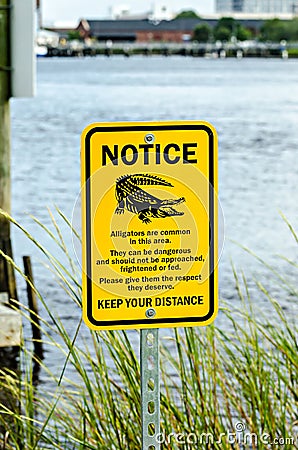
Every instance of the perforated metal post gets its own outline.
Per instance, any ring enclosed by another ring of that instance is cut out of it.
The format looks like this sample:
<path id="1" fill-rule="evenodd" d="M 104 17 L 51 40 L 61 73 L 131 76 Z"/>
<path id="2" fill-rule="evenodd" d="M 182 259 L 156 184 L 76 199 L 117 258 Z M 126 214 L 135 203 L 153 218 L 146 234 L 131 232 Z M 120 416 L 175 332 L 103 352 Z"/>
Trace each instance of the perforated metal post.
<path id="1" fill-rule="evenodd" d="M 141 403 L 142 425 L 142 450 L 160 450 L 160 445 L 158 442 L 158 436 L 160 432 L 160 385 L 159 362 L 159 329 L 141 329 L 140 350 L 141 374 Z"/>

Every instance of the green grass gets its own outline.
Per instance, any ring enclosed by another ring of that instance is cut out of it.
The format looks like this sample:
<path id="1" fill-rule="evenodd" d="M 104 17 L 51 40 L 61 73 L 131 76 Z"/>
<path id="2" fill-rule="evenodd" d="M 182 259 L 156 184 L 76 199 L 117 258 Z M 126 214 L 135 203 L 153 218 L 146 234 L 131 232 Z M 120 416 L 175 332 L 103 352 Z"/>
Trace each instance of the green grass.
<path id="1" fill-rule="evenodd" d="M 289 48 L 288 50 L 288 54 L 289 58 L 298 58 L 298 49 L 296 48 Z"/>
<path id="2" fill-rule="evenodd" d="M 242 449 L 246 448 L 269 449 L 298 449 L 298 441 L 269 446 L 268 442 L 278 438 L 295 438 L 298 424 L 298 362 L 297 325 L 261 283 L 256 282 L 260 297 L 266 298 L 272 310 L 272 317 L 268 319 L 256 308 L 258 298 L 252 298 L 244 274 L 240 278 L 234 270 L 235 284 L 239 299 L 237 306 L 221 301 L 220 315 L 225 324 L 224 329 L 214 325 L 202 328 L 177 329 L 161 339 L 161 431 L 170 441 L 162 444 L 162 449 Z M 20 376 L 11 371 L 0 371 L 0 391 L 5 394 L 4 400 L 0 400 L 0 450 L 58 449 L 65 450 L 102 449 L 139 450 L 141 445 L 140 396 L 140 365 L 127 332 L 96 332 L 86 329 L 80 320 L 70 335 L 67 331 L 67 324 L 49 309 L 47 300 L 35 289 L 45 312 L 40 321 L 45 346 L 55 346 L 56 354 L 61 353 L 64 363 L 59 374 L 54 374 L 47 356 L 41 364 L 53 390 L 44 385 L 35 386 L 33 380 L 34 355 L 32 347 L 28 341 L 21 347 Z M 81 300 L 80 271 L 69 255 L 58 222 L 70 224 L 60 211 L 56 211 L 56 218 L 51 214 L 53 225 L 51 230 L 38 223 L 66 257 L 64 265 L 10 217 L 11 222 L 21 229 L 46 258 L 49 269 L 64 290 L 71 308 L 76 308 L 80 317 Z M 237 422 L 246 427 L 244 434 L 253 433 L 251 445 L 238 445 L 233 434 Z M 284 286 L 284 295 L 289 297 L 289 283 L 280 275 L 277 282 Z M 22 306 L 23 321 L 30 321 L 29 310 Z M 76 379 L 68 379 L 68 366 L 72 366 Z M 78 338 L 83 327 L 88 339 Z M 21 275 L 22 270 L 11 260 L 9 261 Z M 253 437 L 262 435 L 264 440 L 257 443 Z M 271 270 L 271 283 L 278 275 Z M 288 224 L 293 237 L 298 240 L 293 228 Z M 292 294 L 292 302 L 298 301 Z M 209 435 L 209 444 L 205 442 Z M 295 262 L 287 261 L 293 266 Z"/>

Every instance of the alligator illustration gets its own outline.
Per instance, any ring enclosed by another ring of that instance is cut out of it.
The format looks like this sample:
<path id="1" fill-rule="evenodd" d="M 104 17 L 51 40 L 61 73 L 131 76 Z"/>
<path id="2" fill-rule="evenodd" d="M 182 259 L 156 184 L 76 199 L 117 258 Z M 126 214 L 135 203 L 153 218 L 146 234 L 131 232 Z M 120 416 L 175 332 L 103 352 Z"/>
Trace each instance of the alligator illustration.
<path id="1" fill-rule="evenodd" d="M 115 211 L 116 214 L 120 214 L 124 213 L 124 208 L 131 212 L 138 214 L 138 217 L 142 222 L 147 224 L 151 222 L 151 218 L 162 218 L 182 215 L 185 213 L 176 211 L 172 206 L 179 204 L 185 201 L 183 197 L 176 199 L 172 199 L 162 200 L 154 196 L 143 190 L 140 186 L 153 186 L 158 185 L 172 187 L 174 186 L 170 183 L 157 176 L 146 174 L 134 174 L 122 176 L 116 180 L 116 191 L 115 193 L 118 205 Z"/>

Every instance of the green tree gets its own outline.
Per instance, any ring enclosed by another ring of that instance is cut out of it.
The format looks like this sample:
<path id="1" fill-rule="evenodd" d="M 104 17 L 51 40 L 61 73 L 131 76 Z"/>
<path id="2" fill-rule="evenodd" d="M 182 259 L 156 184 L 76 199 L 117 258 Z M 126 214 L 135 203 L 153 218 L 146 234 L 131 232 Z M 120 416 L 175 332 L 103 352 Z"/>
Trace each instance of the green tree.
<path id="1" fill-rule="evenodd" d="M 240 41 L 248 40 L 252 38 L 252 32 L 248 28 L 244 27 L 243 26 L 239 24 L 236 31 L 236 38 Z"/>
<path id="2" fill-rule="evenodd" d="M 222 17 L 217 23 L 214 30 L 214 36 L 216 40 L 226 40 L 226 41 L 230 40 L 232 36 L 234 36 L 241 41 L 249 39 L 252 37 L 252 32 L 247 28 L 243 26 L 237 21 L 233 18 L 229 17 Z"/>
<path id="3" fill-rule="evenodd" d="M 231 17 L 221 17 L 223 18 L 219 19 L 215 28 L 222 28 L 222 27 L 227 29 L 232 33 L 236 30 L 238 22 L 233 18 Z"/>
<path id="4" fill-rule="evenodd" d="M 81 40 L 82 38 L 79 31 L 77 30 L 72 30 L 68 32 L 68 40 Z"/>
<path id="5" fill-rule="evenodd" d="M 220 19 L 219 19 L 214 29 L 214 38 L 217 40 L 225 41 L 229 41 L 231 39 L 232 35 L 235 35 L 236 23 L 235 19 L 234 19 L 230 17 L 224 17 Z"/>
<path id="6" fill-rule="evenodd" d="M 216 27 L 214 30 L 214 36 L 215 40 L 226 41 L 230 40 L 232 33 L 227 27 L 221 26 L 220 27 Z"/>
<path id="7" fill-rule="evenodd" d="M 289 22 L 288 26 L 289 36 L 289 40 L 294 41 L 298 41 L 298 19 L 297 17 L 295 18 Z"/>
<path id="8" fill-rule="evenodd" d="M 191 10 L 185 10 L 176 15 L 175 19 L 179 19 L 184 18 L 188 19 L 189 18 L 194 18 L 199 19 L 199 17 L 196 13 L 195 11 Z"/>
<path id="9" fill-rule="evenodd" d="M 265 41 L 269 41 L 278 42 L 281 40 L 285 39 L 289 39 L 291 38 L 289 30 L 290 30 L 290 26 L 288 25 L 283 21 L 279 19 L 275 18 L 276 19 L 269 20 L 265 22 L 260 31 L 261 31 L 260 38 Z"/>
<path id="10" fill-rule="evenodd" d="M 194 28 L 193 35 L 193 40 L 197 40 L 195 41 L 206 43 L 210 39 L 212 31 L 210 26 L 206 23 L 203 23 L 198 25 Z"/>

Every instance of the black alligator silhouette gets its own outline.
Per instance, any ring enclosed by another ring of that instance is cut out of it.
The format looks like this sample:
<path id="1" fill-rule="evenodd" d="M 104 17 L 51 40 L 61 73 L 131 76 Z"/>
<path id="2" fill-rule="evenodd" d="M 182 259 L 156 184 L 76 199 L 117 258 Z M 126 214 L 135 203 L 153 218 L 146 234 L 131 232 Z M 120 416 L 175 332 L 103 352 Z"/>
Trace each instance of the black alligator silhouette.
<path id="1" fill-rule="evenodd" d="M 116 180 L 116 191 L 115 193 L 118 205 L 115 211 L 116 214 L 120 214 L 124 213 L 124 208 L 131 212 L 138 214 L 138 217 L 142 222 L 147 224 L 151 222 L 150 218 L 162 218 L 182 215 L 185 213 L 176 211 L 172 206 L 179 204 L 185 201 L 184 197 L 175 200 L 173 199 L 161 200 L 154 196 L 143 190 L 140 186 L 150 186 L 159 185 L 171 187 L 174 186 L 170 183 L 157 176 L 146 174 L 134 174 L 122 176 Z"/>

